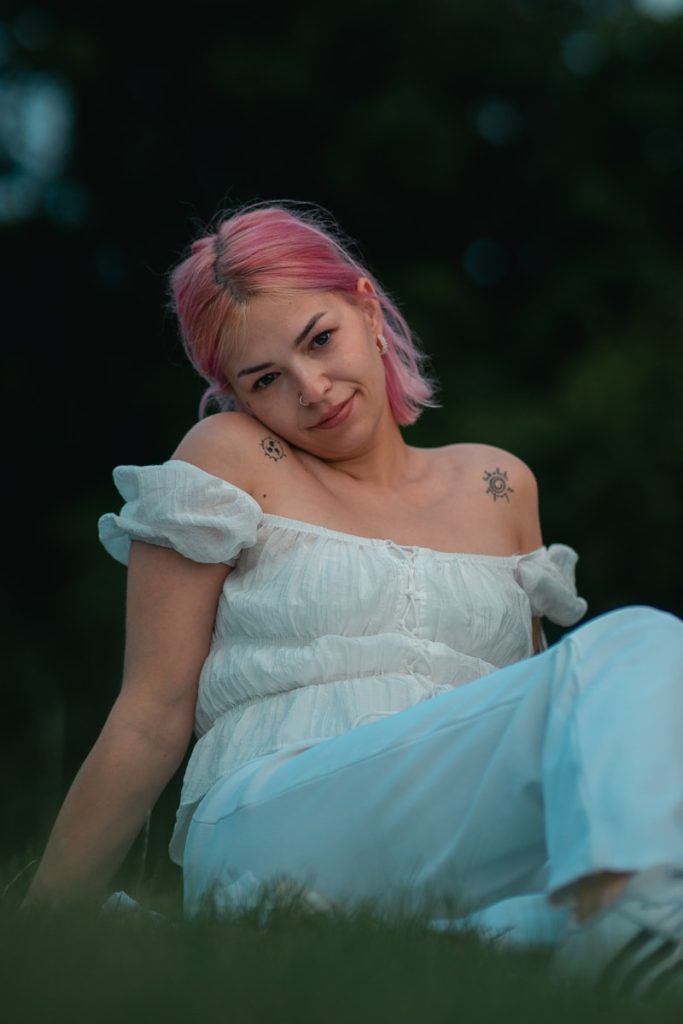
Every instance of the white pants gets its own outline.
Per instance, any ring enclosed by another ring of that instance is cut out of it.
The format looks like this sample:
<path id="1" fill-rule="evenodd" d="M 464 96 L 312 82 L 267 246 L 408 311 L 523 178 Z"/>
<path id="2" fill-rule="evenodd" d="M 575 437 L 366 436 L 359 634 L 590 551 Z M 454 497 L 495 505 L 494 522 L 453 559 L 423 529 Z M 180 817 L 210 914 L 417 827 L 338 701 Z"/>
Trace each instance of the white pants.
<path id="1" fill-rule="evenodd" d="M 479 912 L 497 903 L 490 920 L 506 923 L 499 910 L 533 894 L 546 894 L 556 905 L 571 900 L 573 882 L 600 870 L 637 871 L 661 863 L 683 864 L 683 621 L 672 614 L 642 605 L 606 613 L 567 633 L 547 651 L 413 707 L 294 753 L 270 754 L 217 781 L 196 810 L 189 831 L 184 860 L 185 909 L 191 915 L 210 902 L 220 909 L 247 907 L 262 885 L 285 876 L 344 907 L 368 901 L 381 908 L 428 909 L 432 915 Z"/>

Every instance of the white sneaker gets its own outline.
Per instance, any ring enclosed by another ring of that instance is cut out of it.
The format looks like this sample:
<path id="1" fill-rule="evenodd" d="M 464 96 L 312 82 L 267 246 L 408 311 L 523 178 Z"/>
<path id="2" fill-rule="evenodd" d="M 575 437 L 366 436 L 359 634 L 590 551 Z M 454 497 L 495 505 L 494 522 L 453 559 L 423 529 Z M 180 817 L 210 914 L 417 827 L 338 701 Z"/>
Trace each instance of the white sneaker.
<path id="1" fill-rule="evenodd" d="M 662 866 L 640 872 L 629 881 L 621 898 L 607 908 L 581 923 L 570 923 L 555 952 L 552 967 L 552 976 L 560 983 L 580 983 L 602 987 L 612 992 L 627 995 L 666 994 L 683 994 L 683 867 Z"/>

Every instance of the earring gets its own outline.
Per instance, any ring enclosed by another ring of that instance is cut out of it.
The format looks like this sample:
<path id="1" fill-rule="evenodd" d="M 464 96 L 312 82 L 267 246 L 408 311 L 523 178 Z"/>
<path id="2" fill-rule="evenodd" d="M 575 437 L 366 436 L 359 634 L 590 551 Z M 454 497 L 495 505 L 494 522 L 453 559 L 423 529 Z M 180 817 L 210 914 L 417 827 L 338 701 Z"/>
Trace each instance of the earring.
<path id="1" fill-rule="evenodd" d="M 388 344 L 383 334 L 379 334 L 377 337 L 378 345 L 378 349 L 381 356 L 384 356 L 388 350 Z"/>
<path id="2" fill-rule="evenodd" d="M 303 397 L 301 393 L 299 393 L 298 400 L 300 405 L 306 407 L 310 405 L 310 403 L 306 402 L 303 401 Z"/>

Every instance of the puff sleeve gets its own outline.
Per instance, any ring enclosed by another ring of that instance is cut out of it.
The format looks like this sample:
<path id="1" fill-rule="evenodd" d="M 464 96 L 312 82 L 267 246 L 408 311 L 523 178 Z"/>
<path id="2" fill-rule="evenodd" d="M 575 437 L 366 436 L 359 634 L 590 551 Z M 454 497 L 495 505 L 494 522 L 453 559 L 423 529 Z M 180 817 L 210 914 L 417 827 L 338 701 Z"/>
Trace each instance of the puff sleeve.
<path id="1" fill-rule="evenodd" d="M 563 544 L 553 544 L 548 547 L 544 546 L 520 558 L 515 569 L 518 582 L 527 594 L 533 615 L 546 617 L 552 622 L 564 627 L 573 625 L 584 616 L 587 610 L 587 602 L 577 594 L 575 579 L 575 568 L 579 556 L 573 548 Z"/>
<path id="2" fill-rule="evenodd" d="M 193 561 L 234 565 L 242 548 L 253 546 L 263 513 L 257 502 L 245 491 L 182 460 L 170 460 L 160 465 L 139 466 L 125 465 L 116 467 L 113 472 L 114 483 L 125 503 L 118 514 L 112 512 L 102 515 L 98 521 L 98 536 L 106 551 L 119 562 L 127 564 L 131 541 L 138 540 L 172 549 Z"/>

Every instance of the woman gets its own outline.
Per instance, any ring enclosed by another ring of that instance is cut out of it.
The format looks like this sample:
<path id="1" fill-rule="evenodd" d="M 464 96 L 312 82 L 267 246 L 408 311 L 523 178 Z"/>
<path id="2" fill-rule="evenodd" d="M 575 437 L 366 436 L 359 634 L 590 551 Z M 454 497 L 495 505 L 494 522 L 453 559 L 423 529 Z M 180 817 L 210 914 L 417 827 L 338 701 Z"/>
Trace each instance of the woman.
<path id="1" fill-rule="evenodd" d="M 480 910 L 501 901 L 541 892 L 574 915 L 557 953 L 563 973 L 585 976 L 636 938 L 627 976 L 652 945 L 663 956 L 644 983 L 682 960 L 683 771 L 679 732 L 683 714 L 683 623 L 656 608 L 625 608 L 587 622 L 547 650 L 540 619 L 573 626 L 587 610 L 574 585 L 575 552 L 563 544 L 543 545 L 534 474 L 518 457 L 492 446 L 464 442 L 426 450 L 407 445 L 400 430 L 434 400 L 420 354 L 397 307 L 316 208 L 256 203 L 221 221 L 216 232 L 200 238 L 170 276 L 173 301 L 188 357 L 208 383 L 198 421 L 163 465 L 118 467 L 114 480 L 126 504 L 100 520 L 100 537 L 108 552 L 128 565 L 127 634 L 122 691 L 60 811 L 28 899 L 53 902 L 105 888 L 196 732 L 170 852 L 183 865 L 186 911 L 245 906 L 278 879 L 297 886 L 312 906 L 349 906 L 363 901 L 439 912 Z M 222 411 L 204 417 L 212 399 Z"/>

